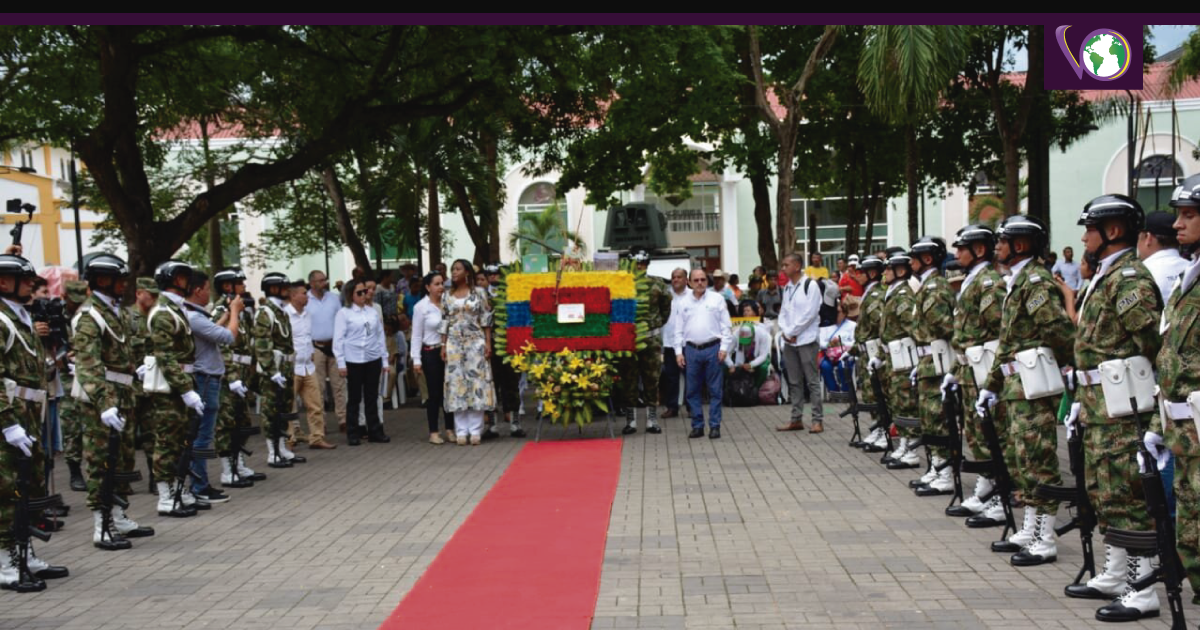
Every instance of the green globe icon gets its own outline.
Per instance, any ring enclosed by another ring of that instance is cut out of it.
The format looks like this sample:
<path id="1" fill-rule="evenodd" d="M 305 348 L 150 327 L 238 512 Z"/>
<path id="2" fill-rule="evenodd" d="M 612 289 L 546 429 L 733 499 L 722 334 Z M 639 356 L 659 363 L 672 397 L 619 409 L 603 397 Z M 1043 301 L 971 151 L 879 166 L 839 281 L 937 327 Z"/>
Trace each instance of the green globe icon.
<path id="1" fill-rule="evenodd" d="M 1119 75 L 1125 68 L 1128 61 L 1128 52 L 1122 38 L 1111 32 L 1106 32 L 1094 36 L 1085 44 L 1081 61 L 1088 73 L 1098 78 L 1105 79 Z"/>

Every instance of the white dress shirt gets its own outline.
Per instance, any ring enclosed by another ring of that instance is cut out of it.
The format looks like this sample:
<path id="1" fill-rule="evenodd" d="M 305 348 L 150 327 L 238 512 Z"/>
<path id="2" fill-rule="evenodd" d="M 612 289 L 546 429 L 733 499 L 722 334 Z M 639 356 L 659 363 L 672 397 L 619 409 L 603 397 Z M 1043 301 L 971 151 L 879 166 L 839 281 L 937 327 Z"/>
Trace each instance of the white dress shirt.
<path id="1" fill-rule="evenodd" d="M 1005 277 L 1007 289 L 1007 293 L 1010 294 L 1015 280 L 1025 266 L 1029 264 L 1034 259 L 1031 257 L 1023 260 L 1010 266 L 1010 274 Z"/>
<path id="2" fill-rule="evenodd" d="M 339 368 L 345 368 L 347 363 L 366 363 L 386 357 L 387 352 L 385 335 L 382 322 L 372 304 L 365 308 L 356 305 L 340 309 L 336 317 L 333 344 L 334 352 Z"/>
<path id="3" fill-rule="evenodd" d="M 754 356 L 747 358 L 741 344 L 735 341 L 732 351 L 727 354 L 725 362 L 727 367 L 734 367 L 749 363 L 752 368 L 757 368 L 768 360 L 772 346 L 771 339 L 767 326 L 759 323 L 754 323 Z"/>
<path id="4" fill-rule="evenodd" d="M 307 309 L 303 312 L 299 312 L 292 304 L 288 303 L 284 308 L 289 317 L 292 328 L 293 345 L 295 354 L 294 371 L 296 376 L 307 376 L 315 373 L 316 369 L 313 359 L 314 347 L 312 341 L 312 321 Z"/>
<path id="5" fill-rule="evenodd" d="M 326 291 L 323 297 L 319 298 L 311 291 L 309 291 L 309 301 L 305 310 L 309 315 L 312 325 L 313 341 L 330 342 L 333 338 L 336 315 L 342 308 L 341 301 L 337 293 L 332 291 Z"/>
<path id="6" fill-rule="evenodd" d="M 1143 264 L 1147 267 L 1159 288 L 1164 303 L 1168 300 L 1176 281 L 1187 269 L 1190 262 L 1179 255 L 1178 249 L 1171 248 L 1158 251 L 1144 260 Z"/>
<path id="7" fill-rule="evenodd" d="M 818 281 L 801 278 L 799 282 L 791 282 L 784 288 L 778 323 L 783 336 L 795 339 L 787 345 L 798 346 L 808 345 L 817 341 L 820 321 L 819 315 L 823 299 Z"/>
<path id="8" fill-rule="evenodd" d="M 438 331 L 442 321 L 442 309 L 432 303 L 427 296 L 414 305 L 412 323 L 412 336 L 413 342 L 409 352 L 414 366 L 422 366 L 421 353 L 423 346 L 439 346 L 442 342 L 441 336 Z"/>
<path id="9" fill-rule="evenodd" d="M 727 352 L 733 342 L 731 330 L 732 326 L 726 301 L 719 293 L 705 290 L 698 299 L 692 291 L 687 296 L 674 302 L 671 318 L 677 318 L 674 345 L 677 356 L 682 356 L 685 344 L 701 345 L 719 339 L 720 350 Z"/>
<path id="10" fill-rule="evenodd" d="M 674 313 L 677 302 L 688 295 L 689 291 L 685 286 L 683 291 L 679 293 L 675 293 L 674 288 L 672 286 L 668 291 L 672 298 L 671 314 L 661 329 L 663 347 L 674 347 L 676 320 Z"/>
<path id="11" fill-rule="evenodd" d="M 829 348 L 834 337 L 838 338 L 841 346 L 848 349 L 854 346 L 855 342 L 855 333 L 857 325 L 855 321 L 851 319 L 845 319 L 841 325 L 837 325 L 819 328 L 819 348 L 824 349 Z"/>

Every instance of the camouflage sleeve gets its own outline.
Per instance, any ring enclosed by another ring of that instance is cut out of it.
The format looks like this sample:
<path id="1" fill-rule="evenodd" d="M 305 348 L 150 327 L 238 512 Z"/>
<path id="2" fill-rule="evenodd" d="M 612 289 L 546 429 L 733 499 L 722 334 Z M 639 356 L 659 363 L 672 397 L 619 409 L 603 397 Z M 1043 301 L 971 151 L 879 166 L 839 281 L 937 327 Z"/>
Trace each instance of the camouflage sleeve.
<path id="1" fill-rule="evenodd" d="M 933 304 L 925 310 L 926 317 L 930 318 L 931 329 L 937 331 L 934 338 L 948 340 L 953 336 L 954 328 L 954 317 L 955 297 L 948 285 L 942 285 L 942 289 L 926 300 L 932 300 Z"/>
<path id="2" fill-rule="evenodd" d="M 986 288 L 980 302 L 980 307 L 982 314 L 981 322 L 985 330 L 995 332 L 986 341 L 990 341 L 999 337 L 1002 323 L 1004 301 L 1007 294 L 1006 285 L 1002 282 L 998 282 L 991 287 Z"/>
<path id="3" fill-rule="evenodd" d="M 224 380 L 230 383 L 241 380 L 240 365 L 233 361 L 234 348 L 241 345 L 240 334 L 239 337 L 233 344 L 219 346 L 219 351 L 222 357 L 225 369 Z M 221 322 L 222 318 L 228 316 L 228 308 L 223 304 L 219 304 L 215 306 L 211 315 L 212 320 L 219 325 L 223 325 Z"/>
<path id="4" fill-rule="evenodd" d="M 181 394 L 194 390 L 195 386 L 190 376 L 184 373 L 177 354 L 173 349 L 176 345 L 175 337 L 184 331 L 176 331 L 177 322 L 174 314 L 164 308 L 148 325 L 150 329 L 150 344 L 156 363 L 173 391 Z"/>
<path id="5" fill-rule="evenodd" d="M 672 300 L 664 283 L 661 280 L 656 282 L 658 301 L 658 307 L 660 315 L 660 325 L 665 325 L 671 314 Z"/>
<path id="6" fill-rule="evenodd" d="M 85 314 L 78 320 L 74 337 L 75 365 L 75 378 L 92 403 L 98 410 L 103 411 L 117 406 L 117 399 L 115 393 L 105 377 L 105 367 L 102 356 L 102 331 L 92 316 Z"/>
<path id="7" fill-rule="evenodd" d="M 1115 307 L 1121 324 L 1130 335 L 1138 349 L 1136 354 L 1155 360 L 1162 345 L 1162 338 L 1158 331 L 1158 325 L 1161 317 L 1159 297 L 1151 278 L 1139 277 L 1123 282 L 1117 291 Z"/>
<path id="8" fill-rule="evenodd" d="M 916 326 L 916 320 L 910 316 L 914 309 L 916 303 L 913 294 L 909 293 L 898 294 L 895 299 L 899 300 L 897 307 L 897 312 L 906 315 L 897 319 L 895 323 L 897 323 L 899 328 L 903 331 L 901 337 L 912 337 Z"/>
<path id="9" fill-rule="evenodd" d="M 1033 288 L 1025 295 L 1024 306 L 1040 332 L 1042 344 L 1052 349 L 1061 367 L 1074 363 L 1074 337 L 1075 327 L 1067 315 L 1061 294 L 1053 284 L 1043 282 L 1036 285 L 1029 285 Z"/>
<path id="10" fill-rule="evenodd" d="M 272 374 L 275 366 L 274 349 L 272 337 L 270 314 L 266 312 L 269 307 L 264 305 L 256 313 L 252 332 L 255 361 L 268 373 Z"/>
<path id="11" fill-rule="evenodd" d="M 1002 306 L 1000 315 L 1001 321 L 999 330 L 1000 334 L 1000 342 L 996 352 L 995 359 L 986 384 L 983 388 L 994 393 L 999 394 L 1003 386 L 1004 378 L 1001 367 L 1004 362 L 1009 361 L 1014 354 L 1016 349 L 1011 336 L 1014 331 L 1013 322 L 1019 306 L 1020 293 L 1007 297 L 1015 301 L 1007 309 Z"/>

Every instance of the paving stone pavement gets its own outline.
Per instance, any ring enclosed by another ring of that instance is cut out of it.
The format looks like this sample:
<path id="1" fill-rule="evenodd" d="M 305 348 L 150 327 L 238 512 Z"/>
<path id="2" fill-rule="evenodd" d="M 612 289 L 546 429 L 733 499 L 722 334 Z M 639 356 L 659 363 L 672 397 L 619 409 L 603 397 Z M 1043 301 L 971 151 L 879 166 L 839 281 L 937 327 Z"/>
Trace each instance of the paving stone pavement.
<path id="1" fill-rule="evenodd" d="M 872 457 L 846 447 L 849 422 L 830 419 L 823 435 L 774 432 L 787 415 L 783 407 L 726 409 L 722 440 L 688 440 L 684 420 L 665 421 L 665 434 L 625 437 L 621 477 L 612 511 L 593 628 L 1074 628 L 1103 626 L 1093 619 L 1095 602 L 1068 599 L 1060 593 L 1080 565 L 1078 536 L 1067 535 L 1057 564 L 1019 571 L 986 547 L 999 530 L 967 530 L 959 520 L 941 516 L 944 498 L 918 498 L 905 488 L 914 471 L 887 471 Z M 310 461 L 285 471 L 266 468 L 260 439 L 249 464 L 270 477 L 253 489 L 228 490 L 234 499 L 188 520 L 157 517 L 152 495 L 134 494 L 131 516 L 158 532 L 123 552 L 102 552 L 91 547 L 91 518 L 84 508 L 84 495 L 66 489 L 65 465 L 56 470 L 58 486 L 74 511 L 50 543 L 38 545 L 40 556 L 69 567 L 72 575 L 38 594 L 0 593 L 0 628 L 46 629 L 286 628 L 290 630 L 376 628 L 384 621 L 527 440 L 505 438 L 476 447 L 429 446 L 421 410 L 409 408 L 386 413 L 391 443 L 348 448 L 336 434 L 337 451 L 296 450 Z M 521 587 L 520 575 L 497 582 L 490 598 Z M 1185 587 L 1185 609 L 1193 625 L 1200 617 Z M 584 438 L 605 436 L 603 423 L 585 429 Z M 1125 627 L 1166 628 L 1166 618 Z M 521 536 L 521 523 L 516 523 L 496 537 Z M 559 439 L 563 429 L 550 428 L 542 438 Z"/>

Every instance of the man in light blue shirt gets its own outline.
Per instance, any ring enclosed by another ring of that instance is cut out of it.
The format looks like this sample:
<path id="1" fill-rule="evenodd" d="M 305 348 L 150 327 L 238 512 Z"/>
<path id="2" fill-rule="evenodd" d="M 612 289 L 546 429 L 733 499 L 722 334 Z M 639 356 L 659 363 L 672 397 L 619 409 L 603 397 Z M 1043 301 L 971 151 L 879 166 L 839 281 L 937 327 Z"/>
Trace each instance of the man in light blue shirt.
<path id="1" fill-rule="evenodd" d="M 305 310 L 309 315 L 311 321 L 313 353 L 318 386 L 323 392 L 326 379 L 331 383 L 333 394 L 333 406 L 339 422 L 339 430 L 345 431 L 346 423 L 346 402 L 345 381 L 338 370 L 332 346 L 336 316 L 342 305 L 338 294 L 328 290 L 328 279 L 322 271 L 314 270 L 308 276 L 310 289 L 308 305 Z"/>
<path id="2" fill-rule="evenodd" d="M 1055 264 L 1052 269 L 1053 274 L 1061 276 L 1066 284 L 1074 290 L 1078 290 L 1082 282 L 1081 272 L 1078 263 L 1073 262 L 1073 248 L 1069 246 L 1063 249 L 1063 259 Z"/>

